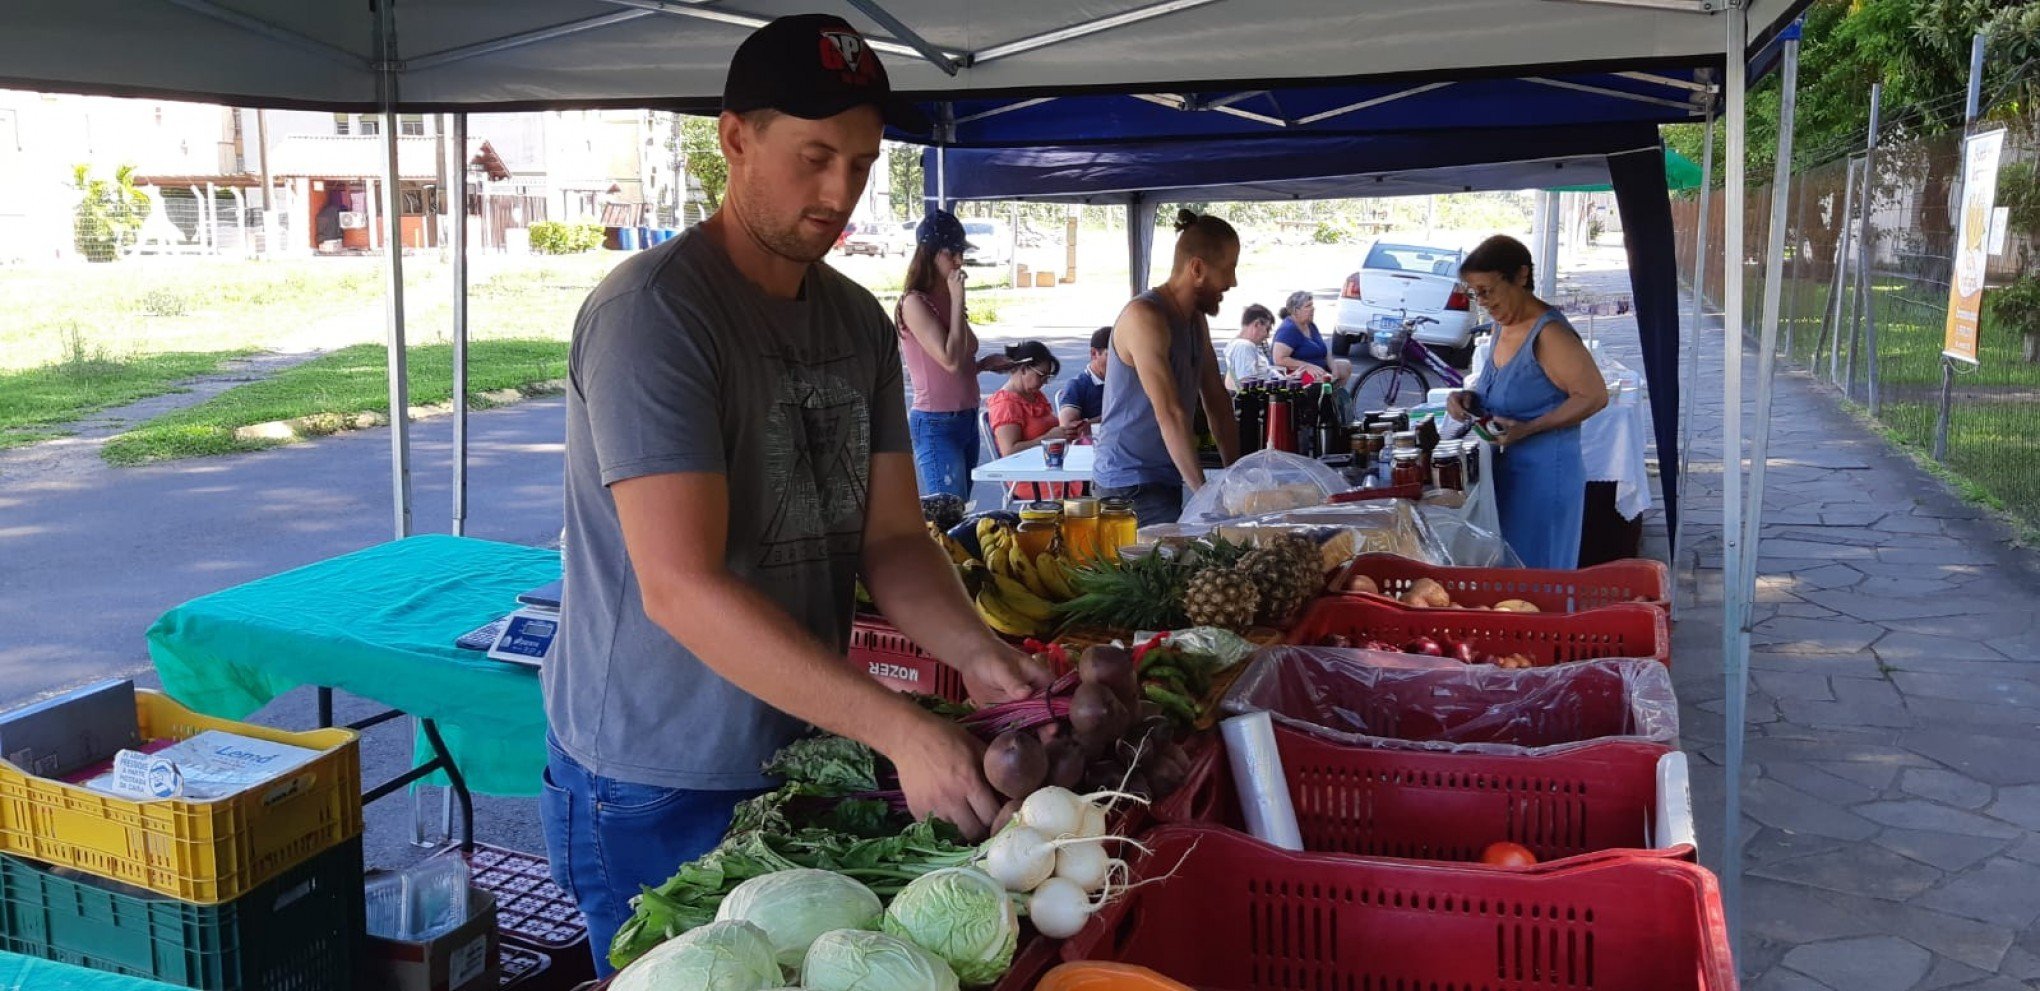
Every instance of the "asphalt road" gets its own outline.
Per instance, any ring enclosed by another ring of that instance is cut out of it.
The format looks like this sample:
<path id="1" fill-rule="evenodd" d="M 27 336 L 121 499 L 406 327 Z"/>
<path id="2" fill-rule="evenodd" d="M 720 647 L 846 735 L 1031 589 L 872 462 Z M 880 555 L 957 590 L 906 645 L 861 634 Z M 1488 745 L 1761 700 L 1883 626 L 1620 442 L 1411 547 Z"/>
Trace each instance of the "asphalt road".
<path id="1" fill-rule="evenodd" d="M 379 428 L 256 453 L 125 469 L 107 468 L 91 449 L 0 452 L 0 631 L 0 711 L 61 690 L 112 677 L 132 677 L 146 687 L 157 687 L 142 637 L 161 613 L 191 598 L 386 541 L 394 535 L 388 432 Z M 564 400 L 555 397 L 471 416 L 469 536 L 554 547 L 560 530 Z M 441 417 L 412 424 L 413 532 L 451 532 L 452 418 Z M 477 803 L 478 838 L 531 852 L 544 849 L 532 800 L 483 798 Z M 367 856 L 371 865 L 398 865 L 416 858 L 407 799 L 393 796 L 368 809 Z M 407 721 L 369 729 L 363 743 L 364 782 L 383 781 L 407 768 L 411 755 Z M 281 697 L 252 717 L 264 724 L 303 729 L 315 723 L 313 692 L 303 688 Z M 1080 372 L 1086 353 L 1082 337 L 1041 336 L 1064 361 L 1064 379 Z M 343 722 L 379 711 L 372 702 L 341 696 L 337 713 Z M 997 488 L 985 484 L 974 494 L 981 505 L 997 502 Z M 982 387 L 995 390 L 1005 377 L 987 374 Z M 436 801 L 425 818 L 437 826 Z M 986 351 L 1007 341 L 987 339 Z"/>
<path id="2" fill-rule="evenodd" d="M 388 540 L 394 533 L 389 464 L 389 431 L 372 430 L 259 453 L 120 470 L 103 468 L 93 458 L 67 469 L 32 464 L 25 456 L 0 459 L 0 631 L 0 709 L 41 695 L 108 677 L 130 676 L 155 688 L 142 635 L 163 611 L 191 598 Z M 562 400 L 550 399 L 473 416 L 469 535 L 541 546 L 555 543 L 561 523 Z M 413 480 L 416 531 L 449 533 L 451 516 L 452 419 L 443 417 L 414 423 Z M 531 801 L 486 800 L 479 816 L 481 839 L 531 850 L 542 850 Z M 403 797 L 388 799 L 369 810 L 369 862 L 391 865 L 411 859 Z M 408 766 L 407 722 L 371 728 L 363 742 L 364 778 L 378 782 Z M 280 698 L 254 717 L 264 723 L 301 729 L 315 723 L 312 693 L 307 688 Z M 371 703 L 342 698 L 340 717 L 352 720 L 375 710 Z"/>

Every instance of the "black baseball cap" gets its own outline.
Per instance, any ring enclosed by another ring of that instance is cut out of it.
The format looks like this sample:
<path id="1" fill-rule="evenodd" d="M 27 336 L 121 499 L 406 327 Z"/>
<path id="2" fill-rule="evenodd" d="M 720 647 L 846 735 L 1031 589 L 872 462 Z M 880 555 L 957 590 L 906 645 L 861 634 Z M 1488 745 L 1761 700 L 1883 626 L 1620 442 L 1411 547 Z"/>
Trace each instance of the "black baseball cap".
<path id="1" fill-rule="evenodd" d="M 933 129 L 929 118 L 906 99 L 892 93 L 887 72 L 867 40 L 844 19 L 826 13 L 782 16 L 757 29 L 736 49 L 726 80 L 723 109 L 737 114 L 766 108 L 809 120 L 826 119 L 862 104 L 878 107 L 886 125 L 907 133 L 924 134 Z"/>
<path id="2" fill-rule="evenodd" d="M 975 247 L 968 242 L 965 229 L 959 219 L 948 211 L 937 208 L 930 211 L 916 228 L 916 239 L 918 244 L 961 254 Z"/>

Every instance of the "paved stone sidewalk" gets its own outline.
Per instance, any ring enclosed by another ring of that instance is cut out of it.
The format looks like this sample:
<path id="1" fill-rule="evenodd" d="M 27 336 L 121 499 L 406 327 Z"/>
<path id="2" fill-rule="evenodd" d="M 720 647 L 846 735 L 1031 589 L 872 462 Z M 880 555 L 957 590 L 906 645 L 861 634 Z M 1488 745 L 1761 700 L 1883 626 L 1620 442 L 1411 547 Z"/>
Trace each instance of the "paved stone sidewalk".
<path id="1" fill-rule="evenodd" d="M 2011 547 L 2009 536 L 1839 409 L 1836 399 L 1804 376 L 1780 370 L 1755 610 L 1741 832 L 1745 861 L 1741 970 L 1752 991 L 1917 991 L 2040 987 L 2040 574 L 2034 553 Z M 1721 330 L 1704 328 L 1687 549 L 1680 554 L 1685 605 L 1675 627 L 1675 678 L 1682 702 L 1683 745 L 1693 755 L 1704 862 L 1719 867 L 1724 783 L 1720 513 Z"/>

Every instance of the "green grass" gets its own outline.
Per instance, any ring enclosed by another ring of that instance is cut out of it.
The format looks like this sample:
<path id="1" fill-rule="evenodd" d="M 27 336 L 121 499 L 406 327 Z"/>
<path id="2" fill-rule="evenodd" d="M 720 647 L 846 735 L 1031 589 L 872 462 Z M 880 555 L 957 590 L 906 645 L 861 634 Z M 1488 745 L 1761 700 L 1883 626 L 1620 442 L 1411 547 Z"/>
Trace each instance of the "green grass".
<path id="1" fill-rule="evenodd" d="M 267 379 L 236 388 L 197 405 L 161 416 L 109 441 L 102 451 L 106 460 L 117 466 L 274 447 L 275 441 L 237 439 L 236 428 L 323 414 L 345 417 L 363 413 L 388 413 L 386 350 L 382 345 L 356 345 L 300 365 Z M 566 375 L 567 342 L 546 340 L 485 340 L 472 343 L 469 358 L 470 387 L 474 393 L 525 388 Z M 408 348 L 410 401 L 414 405 L 445 403 L 452 395 L 450 345 L 421 345 Z M 490 402 L 471 395 L 470 408 L 486 408 Z"/>
<path id="2" fill-rule="evenodd" d="M 262 347 L 311 323 L 359 312 L 370 317 L 381 307 L 382 277 L 374 259 L 325 258 L 268 262 L 215 259 L 131 260 L 106 264 L 0 268 L 0 298 L 8 301 L 0 317 L 0 369 L 32 368 L 65 358 L 78 337 L 117 354 L 218 351 Z"/>
<path id="3" fill-rule="evenodd" d="M 1932 449 L 1938 414 L 1947 300 L 1931 286 L 1917 287 L 1895 280 L 1874 284 L 1880 405 L 1874 425 L 1968 501 L 2010 515 L 2021 532 L 2029 536 L 2040 522 L 2040 365 L 2023 360 L 2021 335 L 1998 322 L 1987 306 L 1979 335 L 1979 365 L 1956 376 L 1945 466 L 1922 455 Z M 1820 324 L 1829 292 L 1827 282 L 1788 282 L 1781 314 L 1792 317 L 1791 361 L 1814 370 L 1821 381 L 1828 381 L 1832 343 L 1820 341 Z M 1868 404 L 1869 359 L 1865 342 L 1859 342 L 1852 405 Z M 1844 310 L 1839 368 L 1846 379 L 1849 309 Z M 1761 285 L 1754 279 L 1748 287 L 1752 330 Z M 1786 344 L 1781 326 L 1780 351 Z"/>
<path id="4" fill-rule="evenodd" d="M 51 429 L 95 412 L 177 390 L 181 382 L 215 372 L 221 364 L 243 352 L 186 353 L 178 352 L 116 360 L 100 354 L 75 354 L 68 359 L 25 370 L 0 371 L 0 450 L 64 435 L 65 431 Z"/>

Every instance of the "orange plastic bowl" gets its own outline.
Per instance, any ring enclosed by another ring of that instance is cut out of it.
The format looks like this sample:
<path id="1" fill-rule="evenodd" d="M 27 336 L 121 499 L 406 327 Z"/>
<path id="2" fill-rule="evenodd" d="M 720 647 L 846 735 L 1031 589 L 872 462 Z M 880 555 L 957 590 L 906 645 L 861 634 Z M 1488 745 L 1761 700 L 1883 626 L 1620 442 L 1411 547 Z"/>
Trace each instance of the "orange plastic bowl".
<path id="1" fill-rule="evenodd" d="M 1106 962 L 1077 962 L 1063 964 L 1050 971 L 1036 986 L 1035 991 L 1195 991 L 1188 986 L 1166 978 L 1144 967 Z"/>

